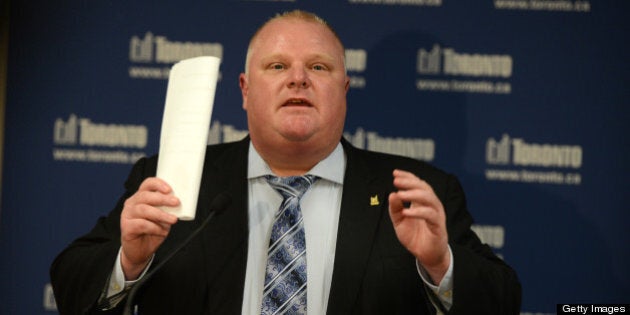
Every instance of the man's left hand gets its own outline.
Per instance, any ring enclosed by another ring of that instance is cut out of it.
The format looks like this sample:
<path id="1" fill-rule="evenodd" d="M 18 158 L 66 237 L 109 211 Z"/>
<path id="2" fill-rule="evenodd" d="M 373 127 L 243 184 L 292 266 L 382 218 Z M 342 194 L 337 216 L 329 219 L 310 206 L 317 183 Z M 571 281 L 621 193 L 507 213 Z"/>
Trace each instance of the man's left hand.
<path id="1" fill-rule="evenodd" d="M 450 265 L 450 255 L 448 247 L 448 239 L 444 207 L 430 185 L 413 174 L 402 170 L 393 170 L 393 184 L 399 191 L 390 193 L 389 198 L 389 213 L 399 240 L 416 258 L 432 278 L 435 285 L 439 284 Z"/>

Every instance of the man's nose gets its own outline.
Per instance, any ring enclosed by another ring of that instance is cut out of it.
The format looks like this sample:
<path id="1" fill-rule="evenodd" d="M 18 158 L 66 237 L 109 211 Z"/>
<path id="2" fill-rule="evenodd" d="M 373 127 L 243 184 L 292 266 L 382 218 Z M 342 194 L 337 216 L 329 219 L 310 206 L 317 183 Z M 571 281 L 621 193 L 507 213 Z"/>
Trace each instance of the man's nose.
<path id="1" fill-rule="evenodd" d="M 311 83 L 310 80 L 308 72 L 304 67 L 292 67 L 289 80 L 289 84 L 288 84 L 290 88 L 305 88 L 309 87 Z"/>

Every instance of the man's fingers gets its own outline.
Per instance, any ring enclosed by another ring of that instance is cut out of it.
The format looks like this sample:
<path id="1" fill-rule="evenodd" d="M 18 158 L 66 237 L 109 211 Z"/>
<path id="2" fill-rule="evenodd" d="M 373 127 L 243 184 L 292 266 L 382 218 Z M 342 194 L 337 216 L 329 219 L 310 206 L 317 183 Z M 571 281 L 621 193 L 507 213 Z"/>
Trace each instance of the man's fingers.
<path id="1" fill-rule="evenodd" d="M 412 173 L 405 171 L 397 169 L 393 171 L 394 180 L 394 184 L 398 189 L 405 190 L 417 188 L 418 189 L 427 189 L 432 191 L 431 186 L 423 180 L 419 178 Z"/>
<path id="2" fill-rule="evenodd" d="M 170 194 L 165 194 L 161 192 L 149 191 L 139 191 L 131 197 L 125 202 L 125 206 L 132 207 L 136 205 L 143 204 L 155 206 L 171 206 L 171 207 L 179 205 L 179 200 L 174 196 Z"/>
<path id="3" fill-rule="evenodd" d="M 439 211 L 433 202 L 419 202 L 415 199 L 408 199 L 407 195 L 411 195 L 405 192 L 395 192 L 390 194 L 389 202 L 392 212 L 396 212 L 401 214 L 406 217 L 429 220 L 433 223 L 437 224 L 440 217 Z M 408 205 L 405 207 L 406 200 L 415 200 Z M 429 194 L 424 194 L 427 198 L 431 198 Z M 412 195 L 418 195 L 416 192 Z"/>
<path id="4" fill-rule="evenodd" d="M 414 204 L 421 205 L 437 205 L 439 202 L 439 200 L 435 194 L 431 191 L 419 189 L 414 189 L 412 190 L 401 190 L 397 192 L 397 195 L 403 202 L 410 203 L 412 207 Z"/>
<path id="5" fill-rule="evenodd" d="M 401 211 L 404 209 L 404 205 L 402 200 L 399 198 L 397 193 L 396 192 L 392 192 L 391 194 L 390 192 L 388 199 L 390 214 L 393 215 L 400 215 Z"/>
<path id="6" fill-rule="evenodd" d="M 440 212 L 434 208 L 429 206 L 411 206 L 413 207 L 403 209 L 402 214 L 406 217 L 414 218 L 417 219 L 421 219 L 431 225 L 435 225 L 436 226 L 440 224 L 441 220 Z"/>
<path id="7" fill-rule="evenodd" d="M 129 220 L 126 224 L 126 228 L 130 231 L 134 231 L 125 236 L 130 240 L 143 236 L 157 236 L 166 237 L 170 230 L 171 225 L 158 222 L 140 219 L 135 219 L 133 220 Z"/>
<path id="8" fill-rule="evenodd" d="M 145 204 L 140 204 L 135 206 L 134 213 L 127 218 L 128 220 L 139 219 L 148 220 L 150 221 L 171 224 L 171 225 L 177 222 L 177 217 L 174 215 L 161 210 L 161 209 Z"/>
<path id="9" fill-rule="evenodd" d="M 155 177 L 152 177 L 145 179 L 140 186 L 138 190 L 139 191 L 156 191 L 160 192 L 164 194 L 168 194 L 171 193 L 172 189 L 165 181 L 159 178 Z"/>
<path id="10" fill-rule="evenodd" d="M 148 220 L 173 224 L 177 221 L 176 216 L 164 212 L 157 208 L 162 206 L 171 207 L 177 207 L 180 203 L 178 198 L 171 194 L 172 190 L 170 186 L 161 179 L 153 177 L 145 180 L 141 185 L 138 191 L 124 202 L 123 215 L 124 219 L 134 219 L 139 218 Z"/>

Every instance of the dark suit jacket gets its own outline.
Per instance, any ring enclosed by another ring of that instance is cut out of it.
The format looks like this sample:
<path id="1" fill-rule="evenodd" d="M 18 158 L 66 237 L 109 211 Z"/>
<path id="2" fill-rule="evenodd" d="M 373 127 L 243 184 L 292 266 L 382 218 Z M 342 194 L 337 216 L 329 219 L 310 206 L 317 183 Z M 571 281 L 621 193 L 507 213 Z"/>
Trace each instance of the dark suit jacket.
<path id="1" fill-rule="evenodd" d="M 429 314 L 434 312 L 427 298 L 431 292 L 426 289 L 416 271 L 415 259 L 397 240 L 388 212 L 388 194 L 393 191 L 392 172 L 394 168 L 411 171 L 430 184 L 445 207 L 450 244 L 454 257 L 454 285 L 452 314 L 518 314 L 520 306 L 520 285 L 513 270 L 491 252 L 490 248 L 482 244 L 470 228 L 472 220 L 465 206 L 464 194 L 456 178 L 422 162 L 406 158 L 360 150 L 342 140 L 347 159 L 332 282 L 327 314 Z M 141 314 L 240 314 L 244 287 L 248 239 L 247 162 L 249 138 L 239 142 L 208 146 L 198 204 L 197 217 L 194 221 L 177 223 L 156 254 L 153 266 L 170 250 L 184 239 L 208 214 L 210 203 L 217 194 L 226 190 L 234 200 L 227 209 L 215 217 L 199 236 L 188 245 L 147 282 L 136 298 Z M 90 233 L 76 240 L 57 257 L 51 268 L 51 277 L 58 308 L 62 314 L 78 314 L 92 308 L 105 287 L 120 245 L 120 215 L 124 201 L 134 193 L 145 178 L 156 174 L 157 157 L 153 157 L 137 162 L 126 183 L 126 192 L 107 217 L 100 218 Z M 369 200 L 378 195 L 379 205 L 373 205 Z"/>

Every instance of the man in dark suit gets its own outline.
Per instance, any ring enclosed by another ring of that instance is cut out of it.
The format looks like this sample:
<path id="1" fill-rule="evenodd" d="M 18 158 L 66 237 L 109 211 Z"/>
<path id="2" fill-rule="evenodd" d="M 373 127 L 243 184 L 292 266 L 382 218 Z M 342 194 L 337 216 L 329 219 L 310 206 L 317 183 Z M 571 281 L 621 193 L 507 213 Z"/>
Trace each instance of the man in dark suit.
<path id="1" fill-rule="evenodd" d="M 436 312 L 456 314 L 518 314 L 520 305 L 520 285 L 514 271 L 482 244 L 470 229 L 472 219 L 466 209 L 463 191 L 455 178 L 427 164 L 411 159 L 356 149 L 342 139 L 349 82 L 344 66 L 344 48 L 334 31 L 318 17 L 302 11 L 293 11 L 273 18 L 261 27 L 251 39 L 247 55 L 245 73 L 239 76 L 250 136 L 240 142 L 208 146 L 195 221 L 177 223 L 177 217 L 160 210 L 159 206 L 176 206 L 180 203 L 167 183 L 155 177 L 157 157 L 139 160 L 126 182 L 126 192 L 109 215 L 101 219 L 89 234 L 76 240 L 58 256 L 51 269 L 52 284 L 61 314 L 104 311 L 114 313 L 120 312 L 128 289 L 198 226 L 206 215 L 215 196 L 224 191 L 233 197 L 232 205 L 213 219 L 203 232 L 145 283 L 135 300 L 141 314 L 259 314 L 267 296 L 267 253 L 274 215 L 282 200 L 264 179 L 271 175 L 281 177 L 312 175 L 316 180 L 300 201 L 306 250 L 303 302 L 286 301 L 312 314 L 431 314 Z"/>

